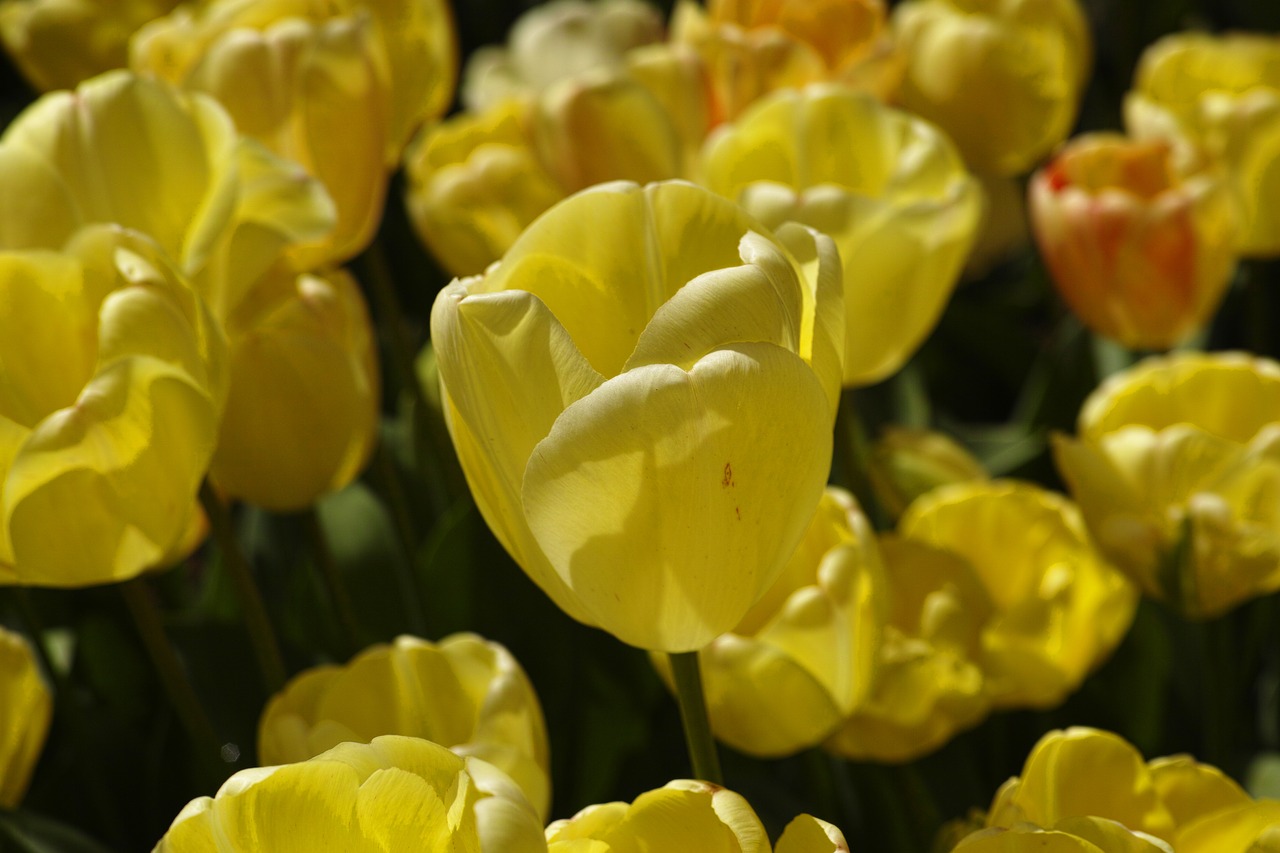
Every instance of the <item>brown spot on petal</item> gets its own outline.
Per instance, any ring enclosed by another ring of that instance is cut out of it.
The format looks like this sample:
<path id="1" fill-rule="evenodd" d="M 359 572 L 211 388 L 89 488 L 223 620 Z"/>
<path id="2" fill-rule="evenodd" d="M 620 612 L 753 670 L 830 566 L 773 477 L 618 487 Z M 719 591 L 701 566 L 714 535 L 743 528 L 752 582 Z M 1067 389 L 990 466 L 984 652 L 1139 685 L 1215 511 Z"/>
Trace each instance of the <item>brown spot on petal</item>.
<path id="1" fill-rule="evenodd" d="M 733 471 L 730 462 L 726 462 L 723 471 L 723 475 L 721 483 L 723 488 L 728 488 L 735 485 L 733 478 Z"/>

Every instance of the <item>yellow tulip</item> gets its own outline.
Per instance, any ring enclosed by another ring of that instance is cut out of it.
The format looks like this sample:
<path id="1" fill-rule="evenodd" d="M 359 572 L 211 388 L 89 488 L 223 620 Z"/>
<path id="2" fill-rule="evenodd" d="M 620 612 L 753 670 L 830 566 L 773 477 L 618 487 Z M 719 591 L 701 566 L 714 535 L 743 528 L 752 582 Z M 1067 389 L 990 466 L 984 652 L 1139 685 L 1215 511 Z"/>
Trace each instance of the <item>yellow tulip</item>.
<path id="1" fill-rule="evenodd" d="M 247 4 L 233 0 L 198 9 L 187 6 L 145 28 L 133 42 L 132 66 L 137 72 L 155 75 L 185 89 L 211 95 L 230 113 L 239 132 L 258 140 L 279 155 L 297 162 L 324 184 L 338 212 L 335 228 L 316 244 L 292 247 L 290 253 L 297 270 L 346 261 L 364 249 L 375 233 L 381 217 L 388 175 L 383 159 L 390 130 L 391 81 L 387 76 L 375 25 L 368 14 L 316 21 L 286 16 L 295 4 L 287 0 Z M 263 30 L 248 28 L 272 4 L 279 18 L 262 21 Z"/>
<path id="2" fill-rule="evenodd" d="M 871 694 L 827 742 L 825 748 L 851 759 L 896 763 L 907 762 L 937 749 L 957 733 L 978 724 L 990 710 L 980 660 L 982 626 L 991 618 L 994 605 L 971 567 L 960 557 L 909 539 L 886 535 L 879 542 L 887 576 L 889 615 L 878 657 Z"/>
<path id="3" fill-rule="evenodd" d="M 1115 822 L 1177 850 L 1216 851 L 1223 853 L 1247 853 L 1249 843 L 1267 826 L 1280 817 L 1274 801 L 1253 801 L 1240 787 L 1215 768 L 1182 755 L 1145 762 L 1137 750 L 1117 735 L 1094 729 L 1080 727 L 1049 732 L 1031 750 L 1020 776 L 1008 780 L 997 792 L 987 818 L 987 826 L 1013 828 L 1030 825 L 1047 828 L 1074 826 L 1077 833 L 1087 820 Z M 1140 846 L 1102 849 L 1131 850 L 1148 849 Z"/>
<path id="4" fill-rule="evenodd" d="M 505 47 L 481 47 L 471 55 L 464 70 L 460 96 L 469 111 L 484 112 L 512 98 L 523 99 L 534 97 L 556 82 L 596 69 L 622 68 L 629 50 L 662 41 L 664 28 L 660 12 L 644 0 L 601 0 L 589 3 L 582 0 L 556 0 L 530 9 L 517 19 L 511 29 Z"/>
<path id="5" fill-rule="evenodd" d="M 838 254 L 829 238 L 794 225 L 772 234 L 731 203 L 693 185 L 673 182 L 640 187 L 619 182 L 581 193 L 547 211 L 485 276 L 456 281 L 439 294 L 430 323 L 454 443 L 477 504 L 498 538 L 534 581 L 568 614 L 642 648 L 669 652 L 694 651 L 735 626 L 777 578 L 813 515 L 829 470 L 842 341 Z"/>
<path id="6" fill-rule="evenodd" d="M 418 137 L 406 152 L 405 165 L 407 181 L 406 204 L 417 234 L 445 269 L 456 276 L 477 275 L 501 257 L 531 221 L 567 195 L 538 159 L 530 133 L 530 106 L 513 99 L 480 114 L 460 114 L 434 126 Z"/>
<path id="7" fill-rule="evenodd" d="M 126 66 L 128 59 L 128 42 L 133 33 L 144 24 L 171 11 L 182 0 L 4 0 L 0 5 L 0 40 L 23 74 L 34 87 L 42 91 L 69 89 L 98 74 Z"/>
<path id="8" fill-rule="evenodd" d="M 976 235 L 982 208 L 980 189 L 945 136 L 929 124 L 842 87 L 824 85 L 778 93 L 752 107 L 736 124 L 725 126 L 706 142 L 701 175 L 706 186 L 736 201 L 771 228 L 789 220 L 826 232 L 836 241 L 844 266 L 846 319 L 844 385 L 867 385 L 891 375 L 914 353 L 939 319 Z"/>
<path id="9" fill-rule="evenodd" d="M 1180 853 L 1273 853 L 1280 848 L 1280 802 L 1273 800 L 1242 803 L 1215 813 L 1182 829 L 1176 837 L 1176 850 Z"/>
<path id="10" fill-rule="evenodd" d="M 30 647 L 22 636 L 0 627 L 0 720 L 5 721 L 0 727 L 0 809 L 15 809 L 21 802 L 47 734 L 52 712 L 52 699 Z"/>
<path id="11" fill-rule="evenodd" d="M 1091 61 L 1089 30 L 1078 0 L 909 0 L 895 7 L 892 21 L 908 63 L 899 98 L 904 107 L 945 129 L 974 170 L 1000 175 L 1024 173 L 1065 138 L 1071 129 Z"/>
<path id="12" fill-rule="evenodd" d="M 211 469 L 212 480 L 229 495 L 272 510 L 289 511 L 307 508 L 321 495 L 344 487 L 361 472 L 377 440 L 380 382 L 371 322 L 357 283 L 348 273 L 337 270 L 322 274 L 297 275 L 284 270 L 264 279 L 229 319 L 228 328 L 231 387 Z"/>
<path id="13" fill-rule="evenodd" d="M 294 677 L 267 705 L 259 722 L 258 751 L 262 764 L 279 764 L 303 761 L 346 741 L 366 743 L 385 733 L 419 737 L 446 746 L 459 755 L 479 757 L 499 768 L 516 782 L 541 816 L 545 816 L 551 798 L 547 736 L 538 699 L 522 668 L 504 647 L 471 634 L 455 634 L 435 644 L 409 636 L 367 648 L 344 666 L 317 666 Z"/>
<path id="14" fill-rule="evenodd" d="M 195 497 L 212 455 L 226 389 L 225 339 L 202 302 L 146 237 L 104 225 L 75 234 L 63 254 L 44 250 L 0 251 L 0 511 L 0 582 L 42 586 L 76 587 L 122 580 L 181 558 L 189 549 L 201 523 Z"/>
<path id="15" fill-rule="evenodd" d="M 1152 358 L 1108 380 L 1089 397 L 1080 413 L 1077 438 L 1055 436 L 1053 447 L 1057 465 L 1082 511 L 1099 549 L 1149 595 L 1168 604 L 1190 618 L 1213 618 L 1246 600 L 1280 588 L 1280 506 L 1275 502 L 1280 476 L 1280 364 L 1238 353 L 1205 354 L 1179 353 L 1163 358 Z"/>
<path id="16" fill-rule="evenodd" d="M 888 578 L 890 616 L 871 697 L 827 744 L 830 749 L 850 757 L 893 762 L 909 760 L 941 745 L 957 732 L 978 723 L 991 708 L 1048 708 L 1061 703 L 1118 646 L 1134 616 L 1137 592 L 1093 551 L 1078 511 L 1066 501 L 1031 484 L 997 481 L 956 484 L 933 490 L 914 501 L 899 522 L 897 536 L 882 537 L 881 547 Z"/>
<path id="17" fill-rule="evenodd" d="M 988 483 L 970 483 L 941 488 L 914 502 L 898 525 L 900 535 L 962 557 L 976 572 L 991 599 L 995 613 L 982 629 L 982 665 L 986 678 L 986 691 L 996 707 L 1054 707 L 1080 686 L 1086 675 L 1108 658 L 1125 635 L 1136 611 L 1137 592 L 1127 579 L 1099 556 L 1089 539 L 1079 510 L 1065 499 L 1030 484 L 1000 481 Z"/>
<path id="18" fill-rule="evenodd" d="M 1048 830 L 1028 824 L 1022 824 L 1009 828 L 993 828 L 970 835 L 953 848 L 953 853 L 1172 853 L 1171 848 L 1159 840 L 1144 833 L 1134 832 L 1119 822 L 1093 817 L 1066 818 Z"/>
<path id="19" fill-rule="evenodd" d="M 1033 233 L 1059 292 L 1072 310 L 1089 328 L 1132 349 L 1168 349 L 1209 321 L 1225 293 L 1235 268 L 1239 228 L 1236 200 L 1227 184 L 1212 172 L 1181 173 L 1174 163 L 1171 147 L 1161 142 L 1135 142 L 1115 134 L 1090 134 L 1074 139 L 1031 179 L 1029 195 Z"/>
<path id="20" fill-rule="evenodd" d="M 240 771 L 226 781 L 215 796 L 193 799 L 176 818 L 152 853 L 246 853 L 253 851 L 312 853 L 323 850 L 381 853 L 415 850 L 454 850 L 469 853 L 543 853 L 546 849 L 538 816 L 516 786 L 496 768 L 479 759 L 459 757 L 440 745 L 416 738 L 387 735 L 366 744 L 344 743 L 305 762 Z"/>
<path id="21" fill-rule="evenodd" d="M 730 853 L 833 853 L 849 849 L 839 828 L 805 814 L 790 822 L 775 848 L 770 845 L 765 830 L 748 801 L 732 791 L 701 781 L 677 780 L 641 795 L 631 804 L 616 802 L 588 807 L 570 819 L 556 821 L 546 828 L 546 839 L 551 853 L 593 853 L 597 851 L 722 851 Z"/>
<path id="22" fill-rule="evenodd" d="M 712 0 L 704 12 L 696 3 L 679 0 L 673 14 L 673 40 L 693 46 L 706 64 L 712 94 L 714 122 L 736 119 L 754 102 L 779 90 L 822 81 L 838 82 L 883 100 L 890 98 L 900 83 L 903 67 L 902 58 L 888 29 L 884 0 L 780 0 L 771 3 L 752 0 Z"/>
<path id="23" fill-rule="evenodd" d="M 793 754 L 822 742 L 864 700 L 869 691 L 886 615 L 885 582 L 873 531 L 850 494 L 829 486 L 800 544 L 776 582 L 733 631 L 719 637 L 700 652 L 699 659 L 709 717 L 714 735 L 740 752 L 767 757 Z M 663 678 L 671 685 L 670 667 L 665 656 L 653 656 Z"/>
<path id="24" fill-rule="evenodd" d="M 0 247 L 60 249 L 83 225 L 115 224 L 144 233 L 154 240 L 195 284 L 217 316 L 224 319 L 289 244 L 321 237 L 332 225 L 332 205 L 319 186 L 296 166 L 237 136 L 233 121 L 215 101 L 200 94 L 183 94 L 162 83 L 117 70 L 85 82 L 76 91 L 47 94 L 17 117 L 0 138 L 0 184 L 4 189 L 0 218 Z"/>
<path id="25" fill-rule="evenodd" d="M 868 465 L 868 476 L 881 506 L 896 519 L 901 516 L 915 499 L 937 488 L 951 484 L 987 480 L 987 474 L 981 463 L 965 448 L 944 433 L 926 429 L 900 426 L 887 427 L 873 447 Z"/>
<path id="26" fill-rule="evenodd" d="M 1280 38 L 1273 35 L 1237 33 L 1218 36 L 1201 33 L 1182 33 L 1163 38 L 1144 51 L 1133 87 L 1124 104 L 1126 125 L 1130 133 L 1141 139 L 1160 138 L 1175 144 L 1189 160 L 1204 156 L 1224 164 L 1245 213 L 1241 251 L 1246 256 L 1274 256 L 1280 253 L 1280 167 Z M 1184 139 L 1191 142 L 1190 150 L 1183 143 Z"/>

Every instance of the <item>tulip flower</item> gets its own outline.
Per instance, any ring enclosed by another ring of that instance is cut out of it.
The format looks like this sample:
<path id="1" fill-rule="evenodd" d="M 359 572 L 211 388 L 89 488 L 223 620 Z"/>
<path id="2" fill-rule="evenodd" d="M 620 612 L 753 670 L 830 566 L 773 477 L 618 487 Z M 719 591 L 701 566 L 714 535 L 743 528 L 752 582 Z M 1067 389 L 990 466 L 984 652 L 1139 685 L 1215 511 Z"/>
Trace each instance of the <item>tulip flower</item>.
<path id="1" fill-rule="evenodd" d="M 278 764 L 303 761 L 346 741 L 366 743 L 385 733 L 419 737 L 448 747 L 461 756 L 475 756 L 495 765 L 516 782 L 541 816 L 546 814 L 550 798 L 547 736 L 538 699 L 522 668 L 504 647 L 471 634 L 455 634 L 435 644 L 408 636 L 367 648 L 344 666 L 317 666 L 296 676 L 268 703 L 259 723 L 258 749 L 262 764 Z"/>
<path id="2" fill-rule="evenodd" d="M 1165 602 L 1189 618 L 1212 618 L 1253 597 L 1280 589 L 1280 515 L 1270 497 L 1280 485 L 1280 364 L 1239 353 L 1181 353 L 1146 360 L 1102 384 L 1081 408 L 1076 437 L 1055 436 L 1054 457 L 1101 551 L 1148 595 Z"/>
<path id="3" fill-rule="evenodd" d="M 555 0 L 529 9 L 520 16 L 510 30 L 505 47 L 481 47 L 471 55 L 464 70 L 460 96 L 468 110 L 483 113 L 510 99 L 525 99 L 534 97 L 554 83 L 597 68 L 622 68 L 628 52 L 635 48 L 660 42 L 663 37 L 663 22 L 658 9 L 642 0 L 600 0 L 588 3 L 581 0 Z"/>
<path id="4" fill-rule="evenodd" d="M 715 736 L 739 751 L 765 757 L 790 755 L 820 743 L 863 701 L 869 692 L 887 609 L 883 572 L 872 528 L 849 493 L 829 486 L 800 544 L 777 581 L 734 630 L 717 638 L 698 654 L 709 716 Z M 665 657 L 655 656 L 655 663 L 670 685 L 672 677 Z"/>
<path id="5" fill-rule="evenodd" d="M 303 510 L 323 494 L 344 487 L 361 472 L 377 440 L 380 385 L 372 326 L 358 285 L 350 275 L 338 269 L 325 274 L 295 275 L 287 271 L 266 277 L 236 310 L 228 324 L 231 386 L 210 475 L 227 494 L 275 511 Z"/>
<path id="6" fill-rule="evenodd" d="M 1273 35 L 1239 33 L 1217 36 L 1200 33 L 1181 33 L 1160 39 L 1143 53 L 1133 87 L 1125 102 L 1125 124 L 1130 133 L 1140 139 L 1162 138 L 1175 146 L 1182 157 L 1192 161 L 1205 158 L 1223 164 L 1243 209 L 1243 233 L 1240 252 L 1249 257 L 1272 257 L 1280 253 L 1280 171 L 1275 167 L 1280 155 L 1280 38 Z"/>
<path id="7" fill-rule="evenodd" d="M 82 82 L 101 73 L 126 66 L 128 61 L 128 42 L 133 33 L 144 24 L 171 11 L 182 0 L 4 0 L 0 5 L 0 40 L 24 76 L 39 91 L 72 89 Z"/>
<path id="8" fill-rule="evenodd" d="M 4 721 L 0 728 L 0 809 L 15 809 L 21 801 L 45 739 L 51 718 L 52 700 L 30 647 L 22 636 L 0 627 L 0 720 Z"/>
<path id="9" fill-rule="evenodd" d="M 893 25 L 908 64 L 899 96 L 902 106 L 943 128 L 955 142 L 969 165 L 977 171 L 1001 176 L 1024 173 L 1070 133 L 1089 69 L 1091 49 L 1087 21 L 1076 0 L 909 0 L 894 8 Z"/>
<path id="10" fill-rule="evenodd" d="M 138 234 L 105 225 L 78 231 L 62 253 L 36 249 L 0 252 L 0 493 L 0 583 L 74 588 L 127 579 L 185 556 L 201 531 L 196 496 L 212 455 L 226 390 L 225 338 L 204 305 L 151 241 Z"/>
<path id="11" fill-rule="evenodd" d="M 724 126 L 708 140 L 703 155 L 702 180 L 708 187 L 736 201 L 771 228 L 790 220 L 816 228 L 835 239 L 845 270 L 846 345 L 843 383 L 847 386 L 869 385 L 895 372 L 916 350 L 938 321 L 976 235 L 982 207 L 980 190 L 943 134 L 927 123 L 845 88 L 826 85 L 779 93 L 755 105 L 734 124 Z"/>
<path id="12" fill-rule="evenodd" d="M 788 825 L 775 847 L 770 845 L 764 827 L 747 801 L 732 791 L 701 781 L 677 780 L 641 795 L 631 804 L 616 802 L 588 807 L 570 819 L 556 821 L 547 828 L 546 835 L 550 853 L 574 853 L 586 850 L 611 850 L 725 851 L 729 853 L 835 853 L 849 849 L 839 828 L 808 815 L 799 816 Z"/>
<path id="13" fill-rule="evenodd" d="M 757 100 L 785 88 L 796 88 L 822 81 L 837 82 L 887 101 L 900 85 L 903 61 L 888 30 L 884 0 L 783 0 L 763 3 L 752 0 L 712 0 L 704 11 L 690 0 L 680 0 L 673 13 L 672 40 L 692 45 L 706 66 L 711 88 L 714 122 L 735 120 Z"/>
<path id="14" fill-rule="evenodd" d="M 460 276 L 479 274 L 503 255 L 528 224 L 567 194 L 538 160 L 529 131 L 529 107 L 518 101 L 509 101 L 484 113 L 456 115 L 431 128 L 413 142 L 406 153 L 405 166 L 408 183 L 406 202 L 412 224 L 422 241 L 447 271 Z"/>
<path id="15" fill-rule="evenodd" d="M 311 853 L 322 850 L 398 851 L 419 850 L 462 850 L 480 853 L 543 853 L 546 849 L 538 816 L 517 788 L 504 774 L 480 759 L 463 758 L 434 743 L 416 738 L 386 735 L 366 744 L 344 743 L 306 762 L 239 771 L 224 783 L 215 796 L 193 799 L 178 815 L 152 853 L 237 853 L 262 850 L 277 853 Z"/>
<path id="16" fill-rule="evenodd" d="M 998 481 L 964 483 L 935 489 L 914 501 L 900 521 L 896 536 L 882 537 L 881 546 L 888 579 L 890 615 L 871 696 L 826 746 L 848 757 L 900 762 L 928 753 L 961 730 L 979 722 L 989 709 L 1056 706 L 1108 657 L 1126 633 L 1136 607 L 1136 590 L 1093 551 L 1078 511 L 1068 502 L 1031 484 Z"/>
<path id="17" fill-rule="evenodd" d="M 76 91 L 47 94 L 17 117 L 0 138 L 0 248 L 61 248 L 78 229 L 91 224 L 114 224 L 140 232 L 153 239 L 194 283 L 217 316 L 225 318 L 288 245 L 321 237 L 333 224 L 333 206 L 320 187 L 295 165 L 238 136 L 231 118 L 216 102 L 204 95 L 180 93 L 168 85 L 117 70 L 85 82 Z"/>
<path id="18" fill-rule="evenodd" d="M 1020 776 L 1008 780 L 996 794 L 987 817 L 987 826 L 1018 829 L 1035 827 L 1061 829 L 1096 842 L 1088 833 L 1091 823 L 1096 829 L 1112 821 L 1157 844 L 1158 851 L 1166 849 L 1247 853 L 1251 841 L 1279 816 L 1274 801 L 1255 801 L 1221 771 L 1182 755 L 1145 762 L 1134 747 L 1114 733 L 1078 727 L 1048 732 L 1031 750 Z M 1042 849 L 1033 845 L 1001 847 L 974 845 L 972 851 Z M 1148 850 L 1141 846 L 1101 847 L 1105 850 Z M 1062 850 L 1091 849 L 1062 846 Z M 956 850 L 971 850 L 962 843 Z"/>
<path id="19" fill-rule="evenodd" d="M 990 711 L 991 703 L 985 692 L 984 674 L 980 665 L 982 629 L 994 610 L 989 596 L 972 569 L 959 557 L 911 540 L 890 535 L 881 537 L 879 545 L 885 568 L 889 614 L 878 656 L 871 693 L 827 742 L 825 748 L 850 759 L 897 763 L 909 761 L 935 750 L 959 732 L 978 724 Z"/>
<path id="20" fill-rule="evenodd" d="M 1066 818 L 1049 830 L 1024 823 L 1010 828 L 993 828 L 970 835 L 953 848 L 953 853 L 1171 853 L 1170 848 L 1159 840 L 1144 833 L 1132 831 L 1121 823 L 1094 817 Z"/>
<path id="21" fill-rule="evenodd" d="M 452 439 L 476 501 L 496 536 L 531 578 L 568 614 L 643 649 L 672 652 L 695 651 L 738 624 L 780 574 L 811 518 L 828 475 L 842 343 L 838 253 L 829 238 L 794 225 L 780 229 L 776 236 L 728 201 L 687 183 L 673 182 L 640 187 L 619 183 L 580 193 L 545 213 L 483 277 L 455 281 L 436 298 L 431 325 Z"/>
<path id="22" fill-rule="evenodd" d="M 873 446 L 868 464 L 868 476 L 880 504 L 895 519 L 901 516 L 915 499 L 939 487 L 959 483 L 988 480 L 983 464 L 965 448 L 944 433 L 912 427 L 893 426 L 885 429 L 880 438 Z"/>
<path id="23" fill-rule="evenodd" d="M 1028 188 L 1034 235 L 1060 294 L 1078 317 L 1091 329 L 1132 349 L 1168 349 L 1208 322 L 1224 295 L 1234 271 L 1239 230 L 1236 202 L 1227 184 L 1211 172 L 1180 174 L 1173 161 L 1171 147 L 1161 142 L 1134 142 L 1113 134 L 1089 134 L 1072 140 L 1049 165 L 1034 175 Z"/>
<path id="24" fill-rule="evenodd" d="M 247 4 L 234 0 L 194 11 L 188 6 L 146 27 L 133 42 L 132 68 L 215 98 L 226 108 L 240 132 L 261 142 L 277 154 L 297 162 L 323 183 L 337 210 L 336 227 L 316 243 L 289 249 L 296 269 L 306 269 L 350 259 L 369 244 L 380 220 L 387 181 L 384 153 L 389 146 L 391 87 L 375 26 L 367 14 L 314 22 L 284 15 L 286 8 L 262 22 L 263 30 L 248 28 L 245 16 L 265 15 L 267 3 Z"/>

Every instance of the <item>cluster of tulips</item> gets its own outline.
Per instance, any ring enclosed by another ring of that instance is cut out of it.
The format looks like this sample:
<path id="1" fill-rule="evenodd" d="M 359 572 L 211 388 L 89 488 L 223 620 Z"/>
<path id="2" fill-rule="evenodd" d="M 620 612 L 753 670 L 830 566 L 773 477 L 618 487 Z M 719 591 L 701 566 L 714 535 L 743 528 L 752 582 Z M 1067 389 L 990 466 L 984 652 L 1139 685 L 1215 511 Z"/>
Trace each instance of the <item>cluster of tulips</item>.
<path id="1" fill-rule="evenodd" d="M 1280 255 L 1280 36 L 1176 32 L 1147 47 L 1123 103 L 1124 130 L 1070 135 L 1094 71 L 1091 23 L 1073 0 L 679 0 L 668 15 L 641 0 L 552 0 L 517 19 L 505 44 L 464 52 L 448 0 L 2 0 L 0 40 L 38 96 L 0 134 L 0 849 L 104 851 L 91 833 L 21 807 L 34 773 L 52 791 L 81 770 L 40 764 L 51 720 L 84 702 L 96 635 L 75 615 L 103 584 L 120 590 L 131 623 L 201 776 L 155 851 L 353 851 L 830 853 L 871 848 L 824 797 L 755 807 L 720 769 L 717 740 L 742 762 L 810 756 L 835 776 L 861 764 L 913 768 L 993 717 L 1058 710 L 1114 656 L 1136 623 L 1222 639 L 1202 652 L 1205 746 L 1223 770 L 1184 755 L 1145 761 L 1137 746 L 1100 728 L 1042 726 L 1018 776 L 977 796 L 986 808 L 921 817 L 913 841 L 943 853 L 1260 853 L 1280 849 L 1280 785 L 1232 781 L 1255 750 L 1227 719 L 1245 694 L 1261 708 L 1262 746 L 1280 750 L 1276 695 L 1213 675 L 1226 661 L 1267 669 L 1277 620 L 1266 597 L 1280 589 L 1280 370 L 1265 334 L 1224 352 L 1212 324 L 1233 287 L 1253 302 L 1244 326 L 1268 331 L 1267 259 Z M 644 652 L 675 698 L 688 747 L 657 786 L 620 778 L 621 801 L 556 809 L 548 723 L 519 649 L 464 631 L 433 642 L 361 616 L 352 600 L 381 579 L 337 570 L 343 494 L 379 505 L 402 550 L 384 557 L 421 635 L 432 633 L 418 597 L 446 596 L 419 556 L 437 557 L 457 515 L 474 506 L 505 553 L 566 617 Z M 930 394 L 918 363 L 958 287 L 997 288 L 1036 266 L 1057 286 L 1062 321 L 1098 361 L 1073 431 L 1043 436 L 1020 464 L 997 465 L 926 417 L 872 434 L 874 401 Z M 176 604 L 224 588 L 267 692 L 250 756 L 228 740 L 193 659 L 173 640 Z M 247 519 L 305 518 L 328 611 L 310 614 L 265 581 Z M 398 213 L 451 283 L 394 264 L 384 220 Z M 340 626 L 344 652 L 280 640 L 280 612 Z M 1254 629 L 1243 639 L 1220 628 L 1249 606 Z M 899 798 L 928 796 L 918 777 L 907 777 Z"/>

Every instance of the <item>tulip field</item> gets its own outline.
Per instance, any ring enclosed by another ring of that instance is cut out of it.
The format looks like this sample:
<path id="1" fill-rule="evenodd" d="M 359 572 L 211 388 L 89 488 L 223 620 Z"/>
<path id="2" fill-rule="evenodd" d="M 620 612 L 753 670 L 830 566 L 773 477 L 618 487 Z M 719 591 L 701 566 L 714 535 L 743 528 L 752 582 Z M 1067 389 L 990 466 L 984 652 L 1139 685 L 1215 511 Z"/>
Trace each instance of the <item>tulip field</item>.
<path id="1" fill-rule="evenodd" d="M 1280 5 L 1245 0 L 0 0 L 0 853 L 687 853 L 1269 853 L 1280 843 Z"/>

